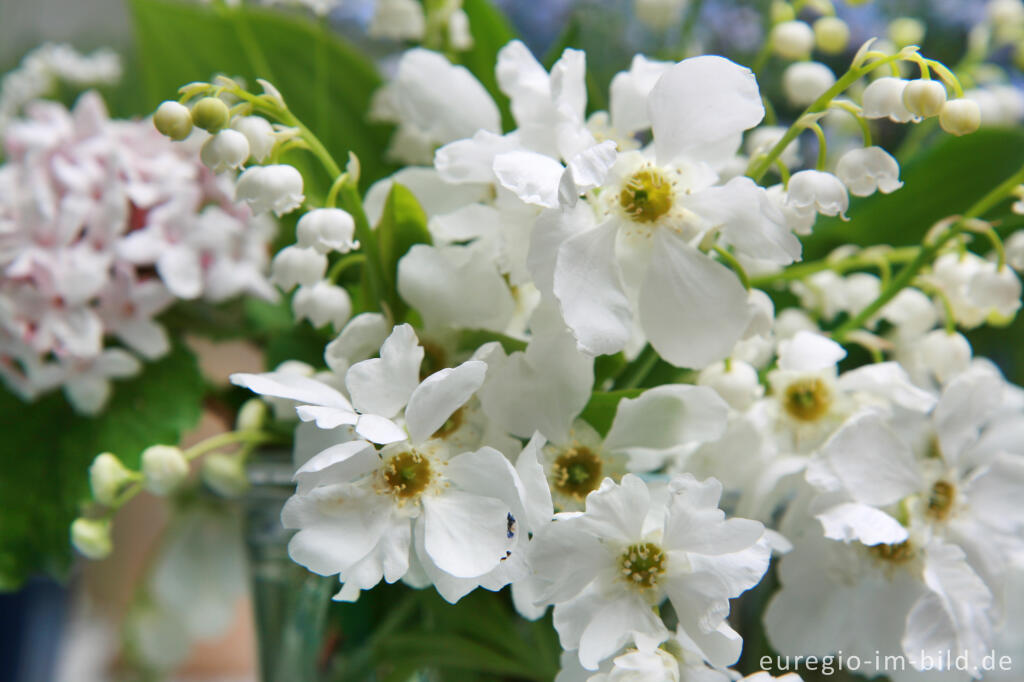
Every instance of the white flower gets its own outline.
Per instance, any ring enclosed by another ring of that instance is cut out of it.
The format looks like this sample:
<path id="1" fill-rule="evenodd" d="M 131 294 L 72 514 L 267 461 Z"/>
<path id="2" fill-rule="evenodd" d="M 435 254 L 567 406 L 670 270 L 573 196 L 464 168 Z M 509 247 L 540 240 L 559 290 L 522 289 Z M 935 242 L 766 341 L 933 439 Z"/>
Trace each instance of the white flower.
<path id="1" fill-rule="evenodd" d="M 917 115 L 925 118 L 938 115 L 941 111 L 947 99 L 946 87 L 940 81 L 934 80 L 916 79 L 911 81 L 905 86 L 903 94 L 903 101 L 908 110 Z"/>
<path id="2" fill-rule="evenodd" d="M 787 67 L 783 75 L 783 88 L 791 103 L 798 106 L 805 106 L 810 104 L 823 94 L 834 84 L 836 79 L 834 73 L 825 65 L 818 62 L 803 61 L 794 63 Z"/>
<path id="3" fill-rule="evenodd" d="M 376 0 L 372 19 L 368 31 L 371 36 L 401 40 L 420 40 L 423 36 L 426 22 L 422 5 L 414 0 Z"/>
<path id="4" fill-rule="evenodd" d="M 816 210 L 820 214 L 830 216 L 840 216 L 846 220 L 845 213 L 849 206 L 849 198 L 846 187 L 841 180 L 831 173 L 814 170 L 803 170 L 792 175 L 787 188 L 788 196 L 787 203 L 796 209 L 802 211 Z"/>
<path id="5" fill-rule="evenodd" d="M 980 106 L 974 101 L 966 97 L 945 102 L 939 114 L 939 119 L 942 129 L 951 134 L 959 136 L 975 132 L 980 126 L 982 120 Z"/>
<path id="6" fill-rule="evenodd" d="M 698 384 L 712 388 L 733 408 L 737 410 L 745 410 L 764 394 L 764 388 L 759 382 L 756 369 L 747 363 L 735 360 L 731 360 L 728 364 L 724 362 L 715 363 L 702 370 L 698 378 Z"/>
<path id="7" fill-rule="evenodd" d="M 669 485 L 665 510 L 653 506 L 647 485 L 635 475 L 626 475 L 620 485 L 607 480 L 588 497 L 585 513 L 558 520 L 544 529 L 531 542 L 530 563 L 541 581 L 547 584 L 541 598 L 554 603 L 554 622 L 564 649 L 578 649 L 579 662 L 587 669 L 596 670 L 600 662 L 633 641 L 640 649 L 650 649 L 669 637 L 669 632 L 652 610 L 668 597 L 680 618 L 680 629 L 699 645 L 732 632 L 726 623 L 730 599 L 756 584 L 768 566 L 769 550 L 761 540 L 764 530 L 760 523 L 743 519 L 726 520 L 716 505 L 722 489 L 716 480 L 699 482 L 691 476 L 678 476 Z M 730 665 L 738 654 L 738 647 L 726 652 L 704 651 L 715 665 Z"/>
<path id="8" fill-rule="evenodd" d="M 278 216 L 288 213 L 299 207 L 304 200 L 302 175 L 291 165 L 280 164 L 276 165 L 250 167 L 239 177 L 235 192 L 236 200 L 245 202 L 257 214 L 273 211 Z"/>
<path id="9" fill-rule="evenodd" d="M 288 291 L 298 285 L 310 286 L 322 280 L 327 267 L 327 256 L 317 250 L 296 245 L 292 245 L 281 250 L 274 258 L 271 265 L 272 273 L 272 281 L 283 290 Z"/>
<path id="10" fill-rule="evenodd" d="M 845 153 L 837 163 L 836 174 L 854 196 L 868 196 L 877 190 L 887 194 L 899 189 L 903 184 L 899 179 L 899 166 L 896 160 L 882 148 L 875 146 L 864 148 L 855 148 Z"/>
<path id="11" fill-rule="evenodd" d="M 892 77 L 880 77 L 869 84 L 865 89 L 862 96 L 863 108 L 863 115 L 868 118 L 887 118 L 899 124 L 918 119 L 915 114 L 908 110 L 903 100 L 904 91 L 909 81 Z"/>
<path id="12" fill-rule="evenodd" d="M 359 243 L 354 240 L 355 225 L 352 216 L 344 210 L 335 208 L 324 208 L 311 210 L 301 217 L 296 225 L 296 237 L 298 246 L 306 248 L 313 248 L 318 252 L 324 254 L 334 251 L 346 253 L 359 247 Z"/>
<path id="13" fill-rule="evenodd" d="M 203 163 L 217 173 L 227 170 L 240 168 L 250 156 L 250 149 L 248 141 L 245 135 L 235 129 L 223 129 L 204 142 L 200 152 L 200 157 Z"/>
<path id="14" fill-rule="evenodd" d="M 336 329 L 341 329 L 350 318 L 352 310 L 352 305 L 348 292 L 343 288 L 322 280 L 310 285 L 304 285 L 299 287 L 292 300 L 292 307 L 296 320 L 308 319 L 317 329 L 329 323 Z"/>
<path id="15" fill-rule="evenodd" d="M 255 161 L 261 162 L 269 156 L 277 140 L 277 136 L 271 124 L 264 118 L 260 116 L 238 116 L 233 119 L 231 125 L 233 129 L 243 134 L 248 142 L 251 155 Z"/>
<path id="16" fill-rule="evenodd" d="M 998 270 L 997 265 L 967 251 L 963 254 L 951 253 L 943 255 L 936 259 L 928 279 L 934 285 L 940 288 L 950 302 L 956 322 L 967 328 L 973 328 L 987 321 L 1004 322 L 1012 318 L 1020 307 L 1021 283 L 1015 272 L 1008 266 Z"/>
<path id="17" fill-rule="evenodd" d="M 810 25 L 805 22 L 797 20 L 793 20 L 779 23 L 772 27 L 771 33 L 769 38 L 772 48 L 776 54 L 787 59 L 796 60 L 804 59 L 808 57 L 814 45 L 815 40 L 814 33 Z"/>
<path id="18" fill-rule="evenodd" d="M 141 458 L 141 467 L 144 478 L 145 488 L 156 495 L 166 495 L 181 485 L 188 476 L 189 465 L 182 451 L 175 446 L 156 445 L 146 448 L 143 452 Z"/>

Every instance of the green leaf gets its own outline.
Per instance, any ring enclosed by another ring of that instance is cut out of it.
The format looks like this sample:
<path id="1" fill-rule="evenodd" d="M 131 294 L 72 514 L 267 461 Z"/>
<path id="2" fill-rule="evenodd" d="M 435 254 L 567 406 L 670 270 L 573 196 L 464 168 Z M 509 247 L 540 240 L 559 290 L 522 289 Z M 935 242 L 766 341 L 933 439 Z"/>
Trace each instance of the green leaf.
<path id="1" fill-rule="evenodd" d="M 236 7 L 169 0 L 130 0 L 135 22 L 137 48 L 148 110 L 153 110 L 162 100 L 177 98 L 177 88 L 191 81 L 209 81 L 217 72 L 244 79 L 250 88 L 259 89 L 255 78 L 266 78 L 280 90 L 293 113 L 315 133 L 342 167 L 350 150 L 360 157 L 363 182 L 368 184 L 388 174 L 391 169 L 381 158 L 389 133 L 388 127 L 369 124 L 366 117 L 373 91 L 381 84 L 381 78 L 371 61 L 341 38 L 330 32 L 326 24 L 301 15 L 246 5 Z M 315 186 L 307 188 L 307 193 L 324 194 L 332 179 L 320 172 Z"/>
<path id="2" fill-rule="evenodd" d="M 936 143 L 915 156 L 901 167 L 901 175 L 905 186 L 890 195 L 877 194 L 851 202 L 849 223 L 836 218 L 819 219 L 811 236 L 804 239 L 804 260 L 814 260 L 843 244 L 871 245 L 884 244 L 899 246 L 919 244 L 924 235 L 933 224 L 946 217 L 961 213 L 990 190 L 1020 168 L 1024 152 L 1024 130 L 1016 129 L 984 129 L 965 137 L 941 136 Z"/>
<path id="3" fill-rule="evenodd" d="M 398 262 L 414 244 L 432 244 L 431 236 L 427 226 L 427 217 L 415 196 L 409 189 L 398 183 L 393 183 L 384 205 L 381 217 L 375 230 L 378 241 L 378 251 L 385 285 L 387 289 L 386 295 L 391 304 L 396 320 L 401 319 L 406 309 L 398 297 L 396 289 Z"/>
<path id="4" fill-rule="evenodd" d="M 473 46 L 467 51 L 458 55 L 460 63 L 468 68 L 484 86 L 495 100 L 501 110 L 503 130 L 512 130 L 514 126 L 508 99 L 499 89 L 495 72 L 498 51 L 509 42 L 518 37 L 506 18 L 489 0 L 464 0 L 463 8 L 469 19 L 471 35 L 473 36 Z"/>
<path id="5" fill-rule="evenodd" d="M 586 421 L 603 436 L 607 435 L 615 416 L 619 402 L 624 398 L 635 398 L 644 391 L 639 388 L 631 388 L 605 392 L 594 392 L 579 416 Z"/>
<path id="6" fill-rule="evenodd" d="M 501 333 L 480 329 L 464 329 L 459 332 L 457 346 L 458 350 L 472 353 L 481 346 L 487 343 L 494 342 L 500 343 L 505 353 L 510 354 L 517 351 L 525 351 L 528 344 L 524 341 Z"/>
<path id="7" fill-rule="evenodd" d="M 115 452 L 129 467 L 137 467 L 142 449 L 156 443 L 178 443 L 183 433 L 198 423 L 204 390 L 203 381 L 193 354 L 179 345 L 166 357 L 144 367 L 143 373 L 129 381 L 115 383 L 113 397 L 102 415 L 92 418 L 75 414 L 61 393 L 52 394 L 37 402 L 27 405 L 11 394 L 0 390 L 0 430 L 4 435 L 3 457 L 0 461 L 0 498 L 4 507 L 0 519 L 0 589 L 14 589 L 28 576 L 41 570 L 62 576 L 70 562 L 69 526 L 88 495 L 88 467 L 95 455 L 105 451 Z"/>

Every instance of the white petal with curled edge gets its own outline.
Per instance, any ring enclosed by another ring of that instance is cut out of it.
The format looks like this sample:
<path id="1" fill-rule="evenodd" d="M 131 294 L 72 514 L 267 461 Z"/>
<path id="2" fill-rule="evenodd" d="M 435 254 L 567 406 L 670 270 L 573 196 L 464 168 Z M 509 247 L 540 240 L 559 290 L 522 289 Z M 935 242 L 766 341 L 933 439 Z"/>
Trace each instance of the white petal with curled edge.
<path id="1" fill-rule="evenodd" d="M 597 670 L 601 661 L 612 655 L 633 638 L 643 641 L 652 648 L 668 637 L 668 632 L 663 623 L 638 594 L 626 592 L 616 599 L 605 603 L 593 613 L 580 638 L 579 653 L 580 663 L 589 670 Z"/>
<path id="2" fill-rule="evenodd" d="M 258 394 L 294 400 L 302 403 L 336 408 L 351 411 L 352 407 L 348 400 L 338 391 L 323 383 L 311 378 L 297 374 L 282 372 L 271 372 L 262 374 L 235 373 L 230 376 L 231 383 L 246 388 Z"/>
<path id="3" fill-rule="evenodd" d="M 167 287 L 177 298 L 192 299 L 198 297 L 202 291 L 202 268 L 198 252 L 185 246 L 175 246 L 163 251 L 156 263 L 156 269 Z"/>
<path id="4" fill-rule="evenodd" d="M 425 442 L 434 432 L 438 430 L 453 413 L 465 404 L 484 382 L 487 366 L 484 362 L 474 360 L 465 362 L 454 368 L 443 369 L 427 377 L 414 391 L 410 397 L 405 413 L 406 423 L 411 442 L 415 444 Z"/>
<path id="5" fill-rule="evenodd" d="M 357 423 L 359 416 L 353 409 L 348 409 L 319 406 L 301 405 L 296 407 L 296 413 L 303 422 L 314 422 L 318 428 L 328 430 L 345 425 L 353 425 Z"/>
<path id="6" fill-rule="evenodd" d="M 559 248 L 553 280 L 553 290 L 559 301 L 565 322 L 572 329 L 581 350 L 594 355 L 615 353 L 623 348 L 630 339 L 632 328 L 631 307 L 621 281 L 621 272 L 616 259 L 615 246 L 618 226 L 614 221 L 608 221 L 594 229 L 579 233 L 567 239 Z"/>
<path id="7" fill-rule="evenodd" d="M 611 122 L 617 132 L 627 135 L 650 127 L 650 119 L 647 107 L 647 99 L 656 82 L 666 70 L 672 66 L 670 62 L 652 61 L 641 55 L 636 55 L 633 59 L 629 71 L 617 73 L 610 83 L 610 110 Z"/>
<path id="8" fill-rule="evenodd" d="M 576 204 L 575 206 L 544 210 L 537 216 L 529 241 L 529 249 L 527 259 L 527 266 L 538 290 L 547 295 L 553 294 L 554 273 L 559 249 L 564 242 L 575 234 L 591 229 L 595 226 L 593 210 L 586 204 Z"/>
<path id="9" fill-rule="evenodd" d="M 517 147 L 514 137 L 498 135 L 481 129 L 469 139 L 456 140 L 438 149 L 435 153 L 434 164 L 440 177 L 447 182 L 456 184 L 467 183 L 491 183 L 495 179 L 493 167 L 497 155 L 513 150 Z"/>
<path id="10" fill-rule="evenodd" d="M 603 447 L 610 452 L 653 454 L 666 454 L 673 449 L 687 443 L 715 440 L 724 434 L 729 412 L 728 406 L 713 389 L 706 387 L 675 385 L 668 385 L 649 389 L 635 399 L 625 398 L 619 402 L 615 417 Z"/>
<path id="11" fill-rule="evenodd" d="M 798 332 L 790 339 L 780 342 L 779 347 L 778 367 L 783 370 L 802 371 L 810 372 L 832 367 L 846 356 L 846 352 L 838 343 L 819 334 L 803 330 Z"/>
<path id="12" fill-rule="evenodd" d="M 679 158 L 714 161 L 707 156 L 720 154 L 719 143 L 734 137 L 739 144 L 738 134 L 759 124 L 764 116 L 764 109 L 755 76 L 751 70 L 718 56 L 701 56 L 684 60 L 666 70 L 654 86 L 648 99 L 648 107 L 654 135 L 654 144 L 659 164 L 666 164 Z"/>
<path id="13" fill-rule="evenodd" d="M 404 440 L 408 437 L 406 431 L 387 418 L 369 414 L 360 416 L 355 427 L 356 433 L 370 441 L 382 445 Z"/>
<path id="14" fill-rule="evenodd" d="M 316 474 L 337 464 L 347 461 L 361 452 L 372 447 L 370 443 L 360 440 L 352 440 L 332 446 L 322 451 L 305 462 L 295 473 L 296 478 L 301 475 Z"/>
<path id="15" fill-rule="evenodd" d="M 521 521 L 529 532 L 535 532 L 551 521 L 554 512 L 550 488 L 544 468 L 540 463 L 540 454 L 546 440 L 539 432 L 535 432 L 516 460 L 515 469 L 522 483 L 525 498 L 526 518 Z"/>
<path id="16" fill-rule="evenodd" d="M 662 358 L 676 366 L 699 369 L 728 356 L 748 325 L 750 314 L 745 290 L 733 272 L 692 247 L 677 235 L 666 230 L 658 230 L 655 234 L 651 260 L 639 296 L 639 315 L 641 326 L 649 341 Z"/>
<path id="17" fill-rule="evenodd" d="M 908 539 L 908 530 L 888 514 L 874 507 L 858 503 L 843 503 L 830 508 L 816 516 L 823 526 L 825 537 L 845 542 L 858 541 L 869 546 L 881 544 L 898 544 Z"/>
<path id="18" fill-rule="evenodd" d="M 568 162 L 567 166 L 578 189 L 584 191 L 597 187 L 603 184 L 610 170 L 617 158 L 617 146 L 614 141 L 606 140 L 575 155 Z"/>
<path id="19" fill-rule="evenodd" d="M 508 505 L 494 498 L 480 496 L 456 490 L 449 490 L 439 496 L 428 496 L 423 499 L 424 519 L 424 547 L 430 559 L 442 570 L 456 577 L 474 577 L 482 575 L 493 569 L 505 555 L 508 544 Z"/>
<path id="20" fill-rule="evenodd" d="M 419 370 L 424 354 L 412 327 L 407 324 L 397 325 L 381 347 L 380 357 L 362 361 L 352 366 L 346 375 L 346 384 L 354 406 L 361 412 L 374 414 L 389 418 L 394 416 L 400 411 L 419 382 Z"/>
<path id="21" fill-rule="evenodd" d="M 938 401 L 934 395 L 914 385 L 906 371 L 897 362 L 884 362 L 865 366 L 843 373 L 839 378 L 837 384 L 842 391 L 863 391 L 873 393 L 907 409 L 922 412 L 929 412 Z"/>
<path id="22" fill-rule="evenodd" d="M 380 460 L 371 444 L 360 439 L 337 444 L 327 448 L 305 462 L 296 472 L 292 479 L 298 483 L 298 494 L 304 494 L 316 486 L 352 481 L 373 470 L 379 465 Z"/>
<path id="23" fill-rule="evenodd" d="M 564 168 L 557 160 L 545 155 L 529 151 L 510 151 L 498 155 L 494 158 L 493 171 L 501 185 L 513 193 L 525 203 L 552 208 L 559 207 L 558 190 Z"/>

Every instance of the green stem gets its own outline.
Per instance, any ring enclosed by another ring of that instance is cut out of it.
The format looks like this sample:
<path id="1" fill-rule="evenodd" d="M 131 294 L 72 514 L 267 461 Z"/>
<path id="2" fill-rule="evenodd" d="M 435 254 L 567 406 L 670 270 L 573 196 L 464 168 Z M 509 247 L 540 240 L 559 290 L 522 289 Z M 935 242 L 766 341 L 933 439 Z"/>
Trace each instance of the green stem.
<path id="1" fill-rule="evenodd" d="M 345 182 L 338 193 L 341 206 L 352 215 L 355 225 L 355 235 L 360 244 L 361 251 L 365 254 L 365 260 L 367 279 L 370 290 L 369 300 L 377 302 L 378 310 L 382 310 L 390 315 L 394 306 L 385 300 L 385 289 L 381 262 L 375 233 L 369 224 L 360 196 L 354 184 L 350 182 Z"/>
<path id="2" fill-rule="evenodd" d="M 838 260 L 825 259 L 793 265 L 778 273 L 750 278 L 751 287 L 764 289 L 790 281 L 800 280 L 822 271 L 829 270 L 842 274 L 848 271 L 861 269 L 880 265 L 881 257 L 875 254 L 865 255 L 861 253 Z M 921 247 L 914 246 L 894 249 L 883 256 L 888 264 L 909 262 L 916 256 Z"/>
<path id="3" fill-rule="evenodd" d="M 650 373 L 661 358 L 651 345 L 647 344 L 636 358 L 628 364 L 613 385 L 615 390 L 637 388 Z"/>
<path id="4" fill-rule="evenodd" d="M 713 249 L 726 263 L 735 273 L 746 290 L 750 291 L 751 285 L 750 280 L 745 270 L 733 254 L 720 246 L 715 245 Z"/>
<path id="5" fill-rule="evenodd" d="M 332 283 L 336 283 L 342 274 L 351 267 L 364 264 L 367 256 L 363 253 L 349 253 L 339 259 L 329 270 L 327 276 L 327 280 Z"/>
<path id="6" fill-rule="evenodd" d="M 842 342 L 849 333 L 861 327 L 904 288 L 909 285 L 923 268 L 932 261 L 945 245 L 962 231 L 966 222 L 979 217 L 1010 195 L 1015 187 L 1024 180 L 1024 168 L 1022 168 L 980 199 L 942 234 L 933 243 L 923 246 L 915 258 L 906 266 L 898 274 L 872 303 L 835 329 L 831 335 L 837 341 Z"/>
<path id="7" fill-rule="evenodd" d="M 198 443 L 184 451 L 184 456 L 190 461 L 200 456 L 227 446 L 242 443 L 250 445 L 255 445 L 282 440 L 279 436 L 270 433 L 257 431 L 232 431 L 214 436 Z"/>

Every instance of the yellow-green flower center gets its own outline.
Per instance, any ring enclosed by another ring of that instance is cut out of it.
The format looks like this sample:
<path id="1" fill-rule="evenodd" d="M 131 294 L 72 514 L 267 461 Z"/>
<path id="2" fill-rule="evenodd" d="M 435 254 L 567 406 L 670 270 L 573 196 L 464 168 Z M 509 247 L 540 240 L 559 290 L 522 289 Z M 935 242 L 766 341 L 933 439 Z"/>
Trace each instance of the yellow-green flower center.
<path id="1" fill-rule="evenodd" d="M 658 579 L 665 571 L 665 556 L 661 548 L 653 543 L 648 542 L 631 545 L 621 554 L 619 561 L 622 575 L 627 582 L 641 588 L 650 588 L 656 585 Z"/>
<path id="2" fill-rule="evenodd" d="M 896 544 L 879 544 L 868 547 L 869 552 L 876 558 L 883 561 L 895 564 L 899 564 L 908 561 L 914 557 L 916 552 L 909 540 Z"/>
<path id="3" fill-rule="evenodd" d="M 434 476 L 429 460 L 421 454 L 414 451 L 406 451 L 392 457 L 388 462 L 383 473 L 384 480 L 393 495 L 400 499 L 405 500 L 417 497 L 430 485 Z"/>
<path id="4" fill-rule="evenodd" d="M 619 206 L 632 221 L 643 223 L 651 223 L 657 221 L 671 210 L 673 203 L 673 184 L 662 171 L 652 168 L 645 168 L 633 174 L 625 183 L 619 195 Z"/>
<path id="5" fill-rule="evenodd" d="M 832 399 L 831 390 L 824 380 L 817 378 L 809 378 L 795 381 L 785 388 L 783 400 L 783 407 L 789 415 L 801 421 L 811 422 L 819 419 L 827 413 L 831 405 Z"/>
<path id="6" fill-rule="evenodd" d="M 552 469 L 552 485 L 559 493 L 582 501 L 592 491 L 598 487 L 602 478 L 603 463 L 600 457 L 588 448 L 576 446 L 567 449 L 555 460 Z"/>
<path id="7" fill-rule="evenodd" d="M 940 480 L 934 484 L 928 498 L 927 509 L 927 515 L 932 518 L 939 521 L 945 520 L 949 516 L 956 498 L 956 490 L 954 484 Z"/>

